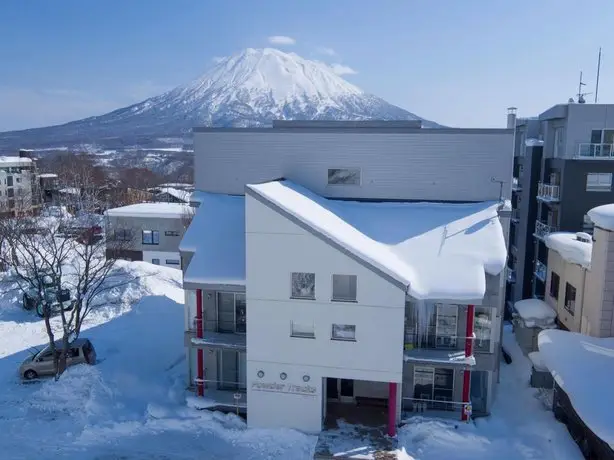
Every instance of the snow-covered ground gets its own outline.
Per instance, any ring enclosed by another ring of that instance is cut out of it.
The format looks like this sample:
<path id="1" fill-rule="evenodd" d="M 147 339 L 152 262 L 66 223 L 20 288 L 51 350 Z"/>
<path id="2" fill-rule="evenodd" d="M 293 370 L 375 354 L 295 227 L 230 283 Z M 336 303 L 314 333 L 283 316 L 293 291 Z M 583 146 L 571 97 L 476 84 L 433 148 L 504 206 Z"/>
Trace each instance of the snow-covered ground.
<path id="1" fill-rule="evenodd" d="M 19 305 L 17 292 L 7 290 L 7 283 L 0 285 L 0 459 L 77 459 L 81 460 L 142 459 L 308 459 L 312 457 L 317 437 L 290 430 L 247 430 L 243 421 L 235 416 L 190 409 L 185 405 L 183 329 L 183 295 L 180 271 L 139 262 L 121 262 L 124 269 L 139 276 L 137 280 L 109 294 L 113 304 L 93 313 L 82 336 L 89 337 L 95 345 L 100 363 L 93 367 L 82 366 L 69 369 L 58 382 L 49 381 L 27 384 L 20 383 L 16 374 L 17 366 L 28 354 L 27 347 L 44 344 L 46 336 L 43 323 L 34 313 L 23 311 Z M 454 423 L 416 418 L 399 430 L 402 459 L 551 459 L 562 460 L 581 459 L 581 454 L 565 430 L 540 403 L 528 387 L 529 365 L 515 343 L 512 334 L 505 332 L 506 347 L 514 357 L 513 365 L 502 364 L 501 384 L 492 417 L 469 424 Z"/>

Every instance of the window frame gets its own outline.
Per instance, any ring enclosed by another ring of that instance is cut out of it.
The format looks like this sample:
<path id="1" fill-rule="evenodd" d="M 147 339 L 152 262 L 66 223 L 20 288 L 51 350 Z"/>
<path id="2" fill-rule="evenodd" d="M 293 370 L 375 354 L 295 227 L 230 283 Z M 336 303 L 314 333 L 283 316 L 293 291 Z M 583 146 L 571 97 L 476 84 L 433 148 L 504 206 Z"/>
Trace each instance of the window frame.
<path id="1" fill-rule="evenodd" d="M 290 337 L 295 338 L 315 339 L 315 324 L 312 320 L 311 325 L 311 333 L 305 332 L 295 331 L 294 325 L 306 326 L 307 323 L 290 320 Z"/>
<path id="2" fill-rule="evenodd" d="M 357 303 L 357 275 L 353 274 L 331 274 L 331 301 L 336 302 Z M 349 280 L 350 288 L 350 292 L 352 289 L 352 279 L 354 284 L 353 288 L 354 294 L 354 298 L 346 298 L 335 296 L 335 277 L 348 277 L 350 281 Z"/>
<path id="3" fill-rule="evenodd" d="M 181 265 L 181 261 L 176 259 L 165 259 L 165 261 L 166 265 L 170 265 L 179 266 Z"/>
<path id="4" fill-rule="evenodd" d="M 362 186 L 362 168 L 358 167 L 328 167 L 327 170 L 327 186 Z M 334 172 L 331 177 L 331 171 L 346 171 L 356 173 L 358 178 L 357 182 L 331 182 L 331 178 L 334 178 Z"/>
<path id="5" fill-rule="evenodd" d="M 164 232 L 164 236 L 175 237 L 181 236 L 179 231 L 171 230 L 167 230 Z"/>
<path id="6" fill-rule="evenodd" d="M 161 243 L 159 243 L 160 239 L 159 230 L 142 230 L 142 245 L 153 246 L 157 246 Z M 151 237 L 151 242 L 146 241 L 145 237 L 146 233 L 149 233 Z M 157 242 L 155 236 L 155 235 L 157 235 Z"/>
<path id="7" fill-rule="evenodd" d="M 586 177 L 585 191 L 589 192 L 612 192 L 612 186 L 613 174 L 611 173 L 587 172 Z M 597 185 L 589 185 L 589 179 L 592 175 L 597 177 Z M 601 177 L 609 177 L 609 184 L 606 186 L 602 185 Z"/>
<path id="8" fill-rule="evenodd" d="M 550 280 L 548 286 L 549 287 L 548 292 L 550 297 L 556 300 L 560 299 L 559 298 L 560 286 L 560 275 L 554 271 L 552 270 L 550 273 Z M 555 275 L 557 280 L 556 286 L 556 290 L 555 295 L 552 295 L 553 291 L 552 289 L 553 279 Z"/>
<path id="9" fill-rule="evenodd" d="M 356 325 L 350 324 L 333 323 L 331 326 L 331 340 L 338 341 L 353 342 L 357 342 L 356 335 Z M 353 328 L 353 337 L 342 337 L 335 333 L 338 327 L 346 327 Z"/>
<path id="10" fill-rule="evenodd" d="M 575 303 L 577 296 L 577 289 L 573 285 L 566 281 L 565 290 L 564 307 L 573 317 L 575 314 Z M 573 300 L 569 299 L 571 291 L 573 290 Z M 572 303 L 571 308 L 569 306 L 570 303 Z"/>
<path id="11" fill-rule="evenodd" d="M 298 300 L 316 300 L 316 276 L 315 272 L 291 272 L 290 291 L 290 298 Z M 313 294 L 308 296 L 304 295 L 296 294 L 294 289 L 295 287 L 295 275 L 313 275 Z"/>

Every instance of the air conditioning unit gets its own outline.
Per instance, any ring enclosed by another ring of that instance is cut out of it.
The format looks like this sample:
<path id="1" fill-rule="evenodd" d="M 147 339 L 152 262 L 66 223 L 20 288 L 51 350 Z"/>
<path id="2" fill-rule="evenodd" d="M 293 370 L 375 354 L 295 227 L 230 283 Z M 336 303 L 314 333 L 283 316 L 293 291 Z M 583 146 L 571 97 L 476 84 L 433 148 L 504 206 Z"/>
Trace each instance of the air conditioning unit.
<path id="1" fill-rule="evenodd" d="M 592 238 L 590 234 L 583 232 L 577 232 L 576 235 L 576 239 L 581 242 L 587 243 L 591 243 L 592 242 Z"/>

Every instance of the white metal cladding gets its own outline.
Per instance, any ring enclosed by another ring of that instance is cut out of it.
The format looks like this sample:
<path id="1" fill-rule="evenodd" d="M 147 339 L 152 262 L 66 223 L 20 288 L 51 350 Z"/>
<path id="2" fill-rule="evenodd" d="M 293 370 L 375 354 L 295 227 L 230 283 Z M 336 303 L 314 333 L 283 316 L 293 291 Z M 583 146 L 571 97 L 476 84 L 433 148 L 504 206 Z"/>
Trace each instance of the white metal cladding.
<path id="1" fill-rule="evenodd" d="M 243 194 L 245 184 L 263 182 L 284 177 L 300 184 L 324 196 L 335 198 L 355 198 L 453 201 L 473 201 L 496 200 L 500 195 L 500 181 L 503 181 L 503 198 L 510 198 L 513 160 L 513 134 L 511 130 L 424 130 L 407 133 L 374 132 L 280 131 L 272 129 L 250 130 L 227 130 L 195 131 L 194 136 L 196 189 L 216 193 Z M 361 185 L 327 185 L 328 168 L 361 168 Z"/>

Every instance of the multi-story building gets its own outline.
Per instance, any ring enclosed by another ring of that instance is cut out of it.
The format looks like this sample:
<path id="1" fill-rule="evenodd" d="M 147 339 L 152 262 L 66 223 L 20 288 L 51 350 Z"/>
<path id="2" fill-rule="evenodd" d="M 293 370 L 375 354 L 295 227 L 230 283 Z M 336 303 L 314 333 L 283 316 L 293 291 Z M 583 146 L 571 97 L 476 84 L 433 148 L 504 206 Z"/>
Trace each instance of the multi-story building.
<path id="1" fill-rule="evenodd" d="M 36 186 L 36 175 L 35 166 L 33 160 L 29 158 L 16 156 L 2 156 L 0 159 L 0 215 L 13 215 L 32 212 L 33 208 L 39 204 L 38 194 L 38 190 Z"/>
<path id="2" fill-rule="evenodd" d="M 179 251 L 179 245 L 193 214 L 192 208 L 188 205 L 175 203 L 140 203 L 121 207 L 109 209 L 104 213 L 106 217 L 107 253 L 128 260 L 145 261 L 154 264 L 181 269 L 181 259 Z"/>
<path id="3" fill-rule="evenodd" d="M 459 417 L 489 413 L 498 377 L 506 249 L 511 191 L 513 130 L 503 129 L 422 129 L 410 123 L 282 122 L 268 129 L 234 129 L 196 128 L 194 134 L 196 191 L 191 199 L 199 206 L 180 246 L 186 296 L 186 346 L 189 387 L 196 393 L 199 406 L 248 411 L 248 424 L 258 427 L 284 426 L 319 432 L 326 417 L 339 405 L 380 404 L 387 408 L 389 433 L 393 434 L 402 411 L 443 411 Z"/>
<path id="4" fill-rule="evenodd" d="M 507 296 L 508 306 L 521 299 L 532 297 L 543 299 L 546 292 L 546 279 L 547 249 L 544 238 L 552 232 L 560 231 L 592 233 L 592 223 L 586 214 L 590 209 L 603 204 L 614 202 L 614 192 L 612 188 L 612 177 L 614 173 L 614 104 L 587 104 L 569 103 L 554 106 L 535 118 L 517 119 L 515 125 L 514 182 L 512 202 L 512 225 L 510 231 L 510 249 Z"/>

